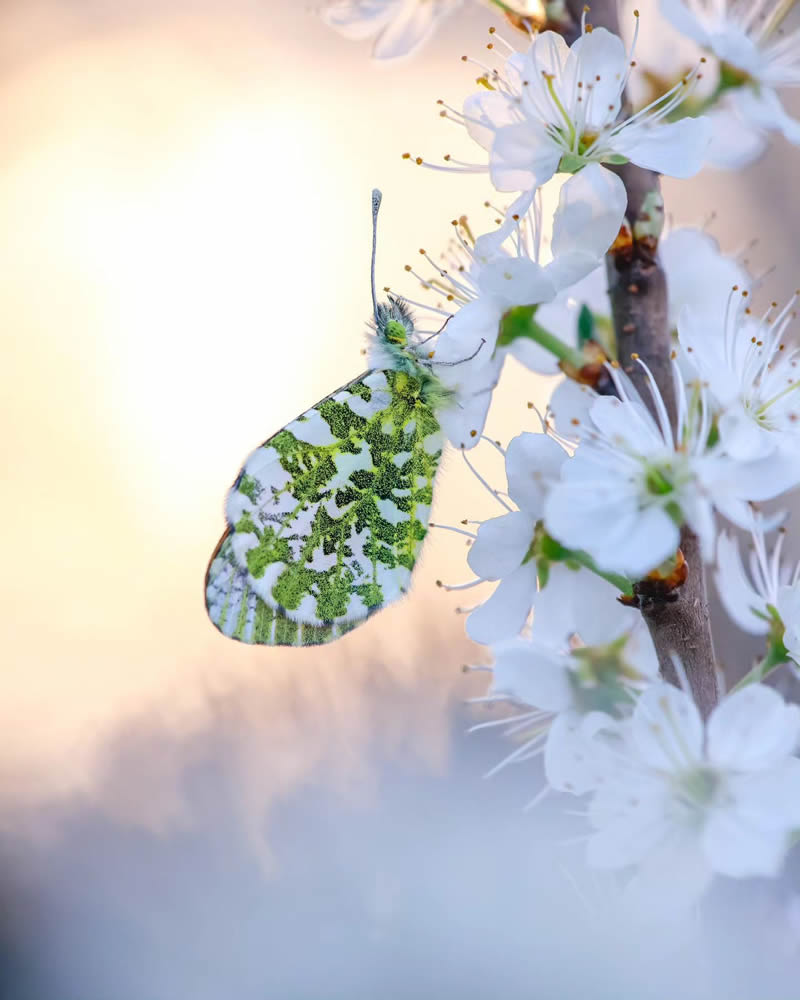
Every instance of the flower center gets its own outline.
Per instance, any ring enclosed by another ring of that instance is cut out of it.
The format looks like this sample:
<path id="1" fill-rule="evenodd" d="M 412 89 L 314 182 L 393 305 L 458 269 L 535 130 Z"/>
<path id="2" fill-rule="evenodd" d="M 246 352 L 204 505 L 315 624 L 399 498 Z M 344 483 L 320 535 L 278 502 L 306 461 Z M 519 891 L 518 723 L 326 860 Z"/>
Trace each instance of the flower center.
<path id="1" fill-rule="evenodd" d="M 661 497 L 669 494 L 673 492 L 675 488 L 674 482 L 672 480 L 672 470 L 669 468 L 649 466 L 646 469 L 645 481 L 648 492 L 655 496 Z"/>
<path id="2" fill-rule="evenodd" d="M 705 765 L 700 765 L 676 776 L 673 788 L 675 799 L 685 812 L 685 816 L 691 823 L 702 824 L 709 809 L 719 801 L 724 783 L 722 776 L 710 767 Z"/>

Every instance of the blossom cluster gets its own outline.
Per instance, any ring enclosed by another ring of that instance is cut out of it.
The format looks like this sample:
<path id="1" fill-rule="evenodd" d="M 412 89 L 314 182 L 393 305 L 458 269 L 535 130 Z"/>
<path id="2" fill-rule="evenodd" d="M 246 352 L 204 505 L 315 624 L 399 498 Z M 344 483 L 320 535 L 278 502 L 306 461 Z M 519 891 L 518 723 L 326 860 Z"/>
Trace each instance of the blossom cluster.
<path id="1" fill-rule="evenodd" d="M 800 826 L 800 710 L 762 682 L 777 665 L 800 664 L 800 568 L 782 562 L 783 515 L 763 516 L 755 505 L 777 499 L 800 485 L 800 347 L 791 339 L 795 300 L 759 309 L 754 303 L 759 284 L 739 258 L 726 255 L 702 227 L 663 228 L 663 207 L 655 193 L 646 213 L 629 220 L 628 195 L 620 168 L 628 164 L 684 179 L 708 165 L 740 166 L 756 157 L 773 131 L 800 145 L 800 126 L 784 110 L 777 90 L 800 83 L 800 29 L 783 30 L 790 4 L 733 0 L 660 0 L 661 13 L 696 49 L 696 63 L 676 69 L 637 111 L 628 100 L 640 23 L 631 44 L 583 18 L 571 46 L 558 32 L 528 20 L 524 51 L 498 38 L 499 64 L 481 68 L 477 92 L 442 114 L 461 125 L 476 145 L 476 162 L 433 166 L 485 174 L 508 206 L 497 229 L 475 237 L 465 222 L 455 223 L 453 244 L 441 264 L 427 256 L 426 271 L 412 272 L 446 315 L 434 352 L 454 401 L 440 416 L 445 435 L 465 453 L 481 444 L 492 395 L 508 355 L 536 374 L 565 374 L 537 427 L 523 429 L 503 450 L 506 482 L 493 491 L 502 509 L 478 526 L 467 557 L 473 585 L 488 596 L 468 613 L 466 633 L 491 651 L 493 678 L 488 699 L 517 705 L 509 726 L 518 746 L 502 764 L 543 756 L 544 792 L 588 797 L 588 863 L 629 872 L 626 890 L 631 897 L 696 901 L 715 874 L 736 877 L 777 874 Z M 667 685 L 638 597 L 644 580 L 674 591 L 682 585 L 682 535 L 693 533 L 733 624 L 766 640 L 765 658 L 703 719 L 677 656 L 671 664 L 683 687 Z M 644 239 L 666 277 L 670 356 L 658 378 L 635 353 L 623 367 L 608 286 L 608 263 Z M 326 5 L 327 22 L 357 38 L 377 34 L 376 57 L 397 56 L 417 46 L 458 2 L 337 2 Z M 542 186 L 561 184 L 553 220 L 543 218 Z M 731 525 L 750 535 L 753 555 L 746 570 Z M 521 10 L 499 3 L 514 24 Z"/>

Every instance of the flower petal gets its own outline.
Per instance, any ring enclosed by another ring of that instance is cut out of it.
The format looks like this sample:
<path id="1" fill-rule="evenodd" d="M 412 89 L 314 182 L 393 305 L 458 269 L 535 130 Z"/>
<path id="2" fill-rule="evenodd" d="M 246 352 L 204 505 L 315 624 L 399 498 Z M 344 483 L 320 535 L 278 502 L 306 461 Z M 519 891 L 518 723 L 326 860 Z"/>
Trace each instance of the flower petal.
<path id="1" fill-rule="evenodd" d="M 572 699 L 567 658 L 559 655 L 541 645 L 522 639 L 514 641 L 496 644 L 493 648 L 495 659 L 493 667 L 492 693 L 505 695 L 517 702 L 549 712 L 562 712 L 570 707 Z"/>
<path id="2" fill-rule="evenodd" d="M 733 809 L 714 811 L 708 820 L 703 835 L 705 853 L 716 872 L 733 877 L 776 876 L 789 847 L 788 831 L 765 830 L 750 823 Z"/>
<path id="3" fill-rule="evenodd" d="M 710 761 L 718 766 L 739 771 L 755 771 L 771 767 L 781 762 L 796 749 L 800 740 L 800 707 L 786 704 L 781 696 L 773 689 L 761 684 L 751 684 L 723 698 L 713 711 L 707 723 L 707 754 Z"/>
<path id="4" fill-rule="evenodd" d="M 529 562 L 502 579 L 489 599 L 470 614 L 466 622 L 466 631 L 470 638 L 479 643 L 489 644 L 503 641 L 517 636 L 524 625 L 531 608 L 536 586 L 535 566 Z"/>
<path id="5" fill-rule="evenodd" d="M 458 0 L 437 0 L 437 2 L 405 2 L 377 39 L 373 51 L 374 59 L 391 60 L 410 55 L 420 47 L 431 35 L 440 21 L 454 11 L 458 5 Z"/>
<path id="6" fill-rule="evenodd" d="M 516 505 L 537 521 L 542 516 L 545 495 L 551 484 L 559 479 L 561 467 L 568 456 L 564 449 L 548 435 L 523 432 L 509 443 L 506 453 L 506 472 L 509 494 Z"/>
<path id="7" fill-rule="evenodd" d="M 527 553 L 533 537 L 533 523 L 530 516 L 520 511 L 515 511 L 484 521 L 479 527 L 476 539 L 470 548 L 467 559 L 470 568 L 480 577 L 487 580 L 495 580 L 508 575 L 521 565 Z"/>
<path id="8" fill-rule="evenodd" d="M 628 66 L 628 58 L 624 44 L 619 36 L 601 27 L 580 35 L 573 44 L 565 68 L 562 86 L 565 93 L 574 93 L 571 87 L 572 78 L 591 88 L 591 100 L 586 111 L 588 125 L 598 128 L 615 119 L 621 107 L 621 80 L 625 77 Z"/>
<path id="9" fill-rule="evenodd" d="M 660 11 L 670 24 L 683 35 L 688 37 L 705 47 L 709 47 L 710 41 L 708 32 L 699 18 L 695 16 L 690 6 L 683 0 L 659 0 Z"/>
<path id="10" fill-rule="evenodd" d="M 752 88 L 742 88 L 742 92 L 737 95 L 737 107 L 742 115 L 748 120 L 760 127 L 780 131 L 788 141 L 796 145 L 800 145 L 800 122 L 788 115 L 775 91 L 768 87 L 762 86 L 757 94 Z"/>
<path id="11" fill-rule="evenodd" d="M 368 38 L 376 34 L 395 16 L 398 5 L 397 1 L 388 3 L 384 0 L 337 0 L 320 10 L 320 16 L 324 23 L 338 31 L 346 38 L 356 41 Z"/>
<path id="12" fill-rule="evenodd" d="M 615 152 L 625 156 L 637 165 L 677 178 L 687 178 L 693 176 L 702 168 L 712 135 L 711 125 L 704 117 L 696 118 L 685 118 L 680 121 L 652 126 L 634 124 L 621 128 L 611 143 Z"/>
<path id="13" fill-rule="evenodd" d="M 542 185 L 556 173 L 561 157 L 561 151 L 551 139 L 542 123 L 529 119 L 524 122 L 500 127 L 497 131 L 491 150 L 490 167 L 490 177 L 497 191 L 510 192 L 536 188 Z"/>
<path id="14" fill-rule="evenodd" d="M 553 299 L 556 290 L 547 271 L 527 257 L 503 257 L 494 260 L 482 267 L 478 279 L 479 289 L 483 294 L 494 297 L 497 302 L 502 304 L 503 310 L 519 305 L 535 305 Z"/>
<path id="15" fill-rule="evenodd" d="M 754 588 L 744 570 L 737 541 L 727 532 L 721 532 L 717 542 L 717 568 L 714 575 L 719 597 L 727 613 L 742 630 L 754 635 L 765 635 L 769 630 L 769 622 L 754 612 L 759 611 L 762 616 L 766 615 L 766 601 Z"/>
<path id="16" fill-rule="evenodd" d="M 569 179 L 561 188 L 559 204 L 554 217 L 552 243 L 553 261 L 545 268 L 556 289 L 566 289 L 596 269 L 608 248 L 617 237 L 627 208 L 627 195 L 620 177 L 594 162 Z"/>
<path id="17" fill-rule="evenodd" d="M 704 726 L 698 710 L 690 697 L 681 690 L 667 684 L 654 684 L 643 693 L 639 699 L 631 721 L 631 731 L 638 758 L 651 767 L 668 772 L 679 771 L 692 766 L 703 759 Z"/>

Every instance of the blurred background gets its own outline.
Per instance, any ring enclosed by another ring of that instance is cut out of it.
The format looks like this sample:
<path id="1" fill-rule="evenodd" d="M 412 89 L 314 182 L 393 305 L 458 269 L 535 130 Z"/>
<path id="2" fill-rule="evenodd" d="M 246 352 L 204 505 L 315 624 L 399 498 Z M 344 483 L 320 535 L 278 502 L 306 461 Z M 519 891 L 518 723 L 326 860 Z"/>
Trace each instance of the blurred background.
<path id="1" fill-rule="evenodd" d="M 579 996 L 589 975 L 597 996 L 652 996 L 658 955 L 644 971 L 619 956 L 605 994 L 596 977 L 614 934 L 598 894 L 575 884 L 567 835 L 546 810 L 522 812 L 539 787 L 534 767 L 480 778 L 509 748 L 494 730 L 465 734 L 481 713 L 464 702 L 486 690 L 486 675 L 461 672 L 484 655 L 465 641 L 455 598 L 434 585 L 465 578 L 463 537 L 440 532 L 429 539 L 411 596 L 326 650 L 250 649 L 222 638 L 206 620 L 202 596 L 205 565 L 222 529 L 224 493 L 249 450 L 316 400 L 359 373 L 369 298 L 370 189 L 384 189 L 378 260 L 379 283 L 403 289 L 404 267 L 422 246 L 437 254 L 450 237 L 450 219 L 467 212 L 477 232 L 492 227 L 487 180 L 420 170 L 400 154 L 476 153 L 458 129 L 438 117 L 437 97 L 459 106 L 476 74 L 459 57 L 482 50 L 495 15 L 474 5 L 451 19 L 413 63 L 377 67 L 365 45 L 338 38 L 305 3 L 251 0 L 5 0 L 0 8 L 0 214 L 2 509 L 6 569 L 0 581 L 2 670 L 0 709 L 0 989 L 9 1000 L 210 1000 L 214 998 Z M 745 248 L 757 273 L 771 267 L 764 294 L 784 299 L 798 283 L 796 152 L 778 139 L 762 163 L 736 176 L 708 171 L 692 182 L 664 182 L 666 204 L 676 223 L 706 223 L 728 253 Z M 486 430 L 501 441 L 535 425 L 525 400 L 544 404 L 553 385 L 509 364 Z M 449 523 L 498 513 L 456 455 L 440 474 L 434 519 Z M 683 941 L 688 996 L 707 997 L 721 972 Z M 720 657 L 744 661 L 758 651 L 719 616 Z M 497 456 L 478 451 L 485 476 L 502 486 Z M 578 932 L 586 961 L 566 961 Z M 791 959 L 797 946 L 790 927 L 781 946 Z"/>

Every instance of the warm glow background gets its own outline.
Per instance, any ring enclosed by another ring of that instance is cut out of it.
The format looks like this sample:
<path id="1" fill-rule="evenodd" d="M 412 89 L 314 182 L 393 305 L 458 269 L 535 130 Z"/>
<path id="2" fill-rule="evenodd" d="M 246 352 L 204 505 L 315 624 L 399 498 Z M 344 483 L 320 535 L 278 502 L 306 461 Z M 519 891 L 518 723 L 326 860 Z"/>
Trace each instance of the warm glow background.
<path id="1" fill-rule="evenodd" d="M 379 282 L 411 290 L 402 269 L 422 245 L 437 253 L 449 237 L 449 220 L 467 211 L 479 229 L 491 227 L 485 180 L 422 171 L 401 160 L 401 152 L 476 154 L 456 128 L 437 117 L 436 97 L 459 104 L 475 76 L 458 56 L 481 50 L 491 13 L 466 8 L 412 65 L 375 67 L 366 47 L 345 42 L 321 25 L 304 3 L 257 0 L 8 0 L 1 9 L 0 285 L 4 544 L 0 782 L 12 890 L 20 882 L 26 920 L 14 925 L 35 958 L 41 949 L 64 998 L 132 998 L 250 996 L 201 977 L 172 994 L 155 971 L 119 971 L 113 993 L 79 963 L 87 943 L 52 946 L 77 914 L 97 923 L 108 890 L 117 919 L 147 924 L 154 906 L 169 942 L 173 923 L 155 899 L 134 892 L 158 864 L 97 840 L 95 827 L 168 839 L 231 816 L 233 850 L 254 864 L 255 885 L 288 875 L 281 847 L 296 835 L 269 821 L 273 807 L 323 783 L 328 820 L 291 815 L 301 839 L 357 806 L 404 850 L 403 826 L 420 822 L 417 803 L 437 800 L 459 772 L 471 840 L 482 840 L 483 807 L 499 798 L 507 812 L 490 821 L 524 839 L 532 827 L 514 811 L 529 794 L 529 778 L 495 789 L 478 778 L 500 751 L 487 735 L 464 743 L 459 702 L 485 686 L 458 669 L 480 653 L 464 642 L 454 600 L 435 587 L 435 578 L 463 579 L 463 540 L 446 534 L 431 538 L 412 596 L 326 651 L 250 649 L 221 638 L 205 619 L 202 585 L 206 562 L 221 530 L 223 494 L 247 451 L 298 413 L 361 370 L 364 321 L 368 314 L 369 191 L 377 184 L 384 192 L 378 262 Z M 796 152 L 778 140 L 764 162 L 739 176 L 707 173 L 689 184 L 665 183 L 668 208 L 677 222 L 702 222 L 716 209 L 712 230 L 729 252 L 760 240 L 748 253 L 758 272 L 776 264 L 765 294 L 785 297 L 798 282 Z M 548 385 L 510 366 L 490 417 L 489 434 L 504 440 L 533 423 L 524 399 L 546 400 Z M 496 513 L 456 455 L 441 475 L 436 520 Z M 405 798 L 380 805 L 386 762 L 400 767 Z M 214 773 L 214 804 L 198 811 L 191 774 Z M 343 862 L 314 843 L 321 878 L 333 878 Z M 454 861 L 448 838 L 432 846 L 436 866 Z M 478 453 L 482 470 L 500 482 L 495 455 Z M 189 959 L 172 942 L 167 951 L 182 970 Z M 104 880 L 129 886 L 116 899 Z M 379 892 L 379 913 L 398 888 Z"/>

